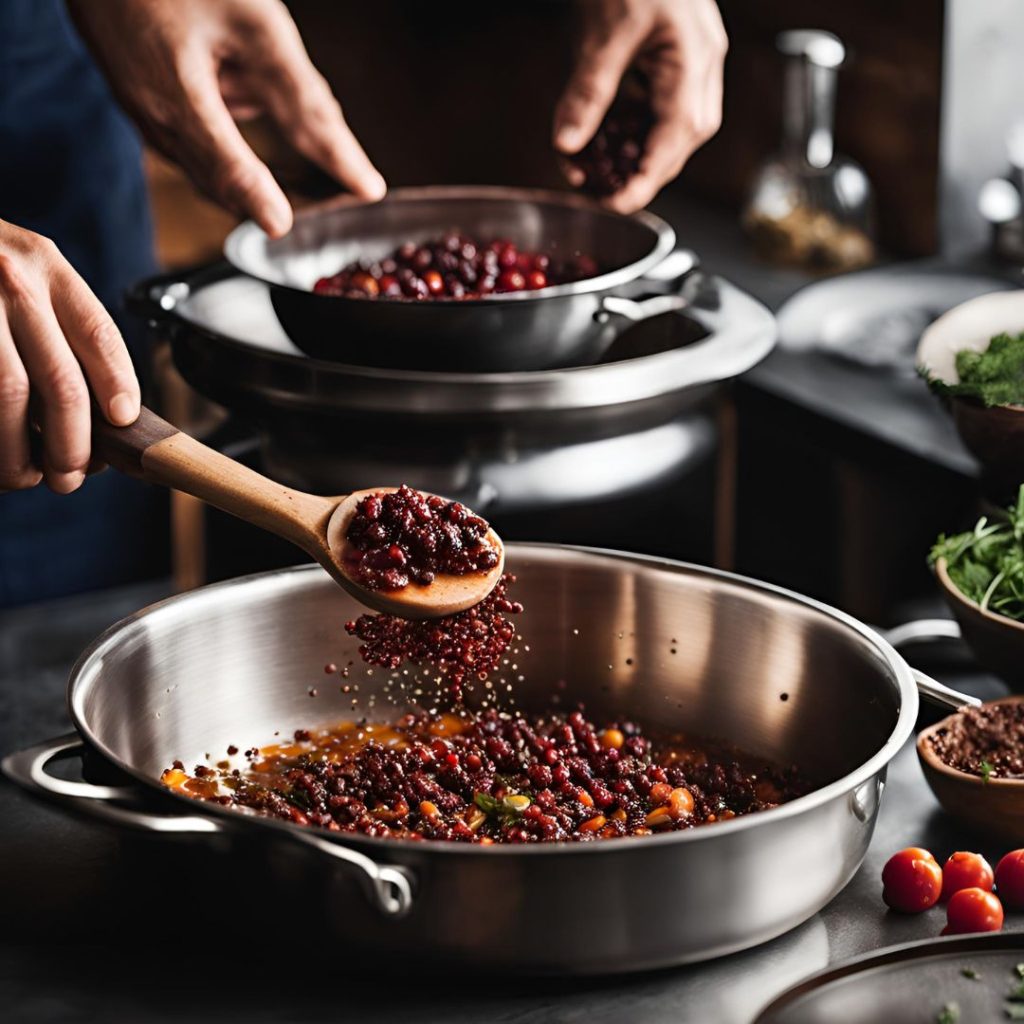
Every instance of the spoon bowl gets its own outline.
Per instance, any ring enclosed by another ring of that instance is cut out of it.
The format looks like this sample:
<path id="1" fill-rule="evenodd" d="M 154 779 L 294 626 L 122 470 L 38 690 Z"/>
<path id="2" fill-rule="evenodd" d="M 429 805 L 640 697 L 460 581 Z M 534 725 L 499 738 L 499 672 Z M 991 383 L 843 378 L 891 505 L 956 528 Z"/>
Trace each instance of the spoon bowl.
<path id="1" fill-rule="evenodd" d="M 504 571 L 504 548 L 498 535 L 490 528 L 484 537 L 485 542 L 499 552 L 499 562 L 489 571 L 462 575 L 440 574 L 428 586 L 411 582 L 399 591 L 374 591 L 364 587 L 352 573 L 354 549 L 345 537 L 360 502 L 367 496 L 398 491 L 397 487 L 380 487 L 355 491 L 338 501 L 327 524 L 326 539 L 332 563 L 343 579 L 332 573 L 345 588 L 370 608 L 410 619 L 432 618 L 454 614 L 477 604 L 492 591 Z"/>
<path id="2" fill-rule="evenodd" d="M 488 571 L 459 575 L 439 574 L 430 585 L 411 584 L 396 591 L 374 590 L 361 583 L 355 573 L 355 550 L 345 537 L 359 502 L 368 495 L 397 490 L 393 487 L 376 487 L 334 497 L 309 494 L 278 484 L 192 438 L 144 407 L 135 423 L 127 427 L 113 427 L 98 415 L 93 418 L 93 453 L 120 471 L 154 484 L 175 488 L 280 536 L 306 551 L 346 590 L 370 609 L 408 619 L 427 619 L 451 615 L 474 606 L 488 596 L 502 575 L 505 549 L 497 534 L 489 529 L 485 540 L 500 554 L 496 565 Z"/>

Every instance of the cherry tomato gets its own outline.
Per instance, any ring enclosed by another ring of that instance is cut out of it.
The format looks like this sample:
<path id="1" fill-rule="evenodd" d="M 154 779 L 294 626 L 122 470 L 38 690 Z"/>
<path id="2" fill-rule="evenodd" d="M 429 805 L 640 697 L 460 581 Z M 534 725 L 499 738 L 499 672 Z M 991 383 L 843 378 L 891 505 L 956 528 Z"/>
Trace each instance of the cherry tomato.
<path id="1" fill-rule="evenodd" d="M 942 870 L 930 852 L 921 848 L 911 847 L 900 851 L 892 856 L 886 864 L 882 873 L 883 887 L 883 900 L 892 909 L 908 913 L 917 913 L 928 909 L 937 902 L 942 890 Z"/>
<path id="2" fill-rule="evenodd" d="M 945 863 L 942 870 L 943 878 L 941 900 L 948 900 L 956 891 L 969 888 L 979 888 L 986 891 L 992 891 L 994 880 L 992 868 L 983 856 L 975 853 L 959 851 L 952 854 Z"/>
<path id="3" fill-rule="evenodd" d="M 1002 902 L 1008 906 L 1018 909 L 1024 909 L 1024 849 L 1019 849 L 1010 852 L 1001 858 L 996 867 L 995 878 L 999 896 Z"/>
<path id="4" fill-rule="evenodd" d="M 997 931 L 1002 929 L 1004 916 L 1002 905 L 995 895 L 981 888 L 973 887 L 956 891 L 950 899 L 947 910 L 947 925 L 942 931 L 942 935 Z"/>

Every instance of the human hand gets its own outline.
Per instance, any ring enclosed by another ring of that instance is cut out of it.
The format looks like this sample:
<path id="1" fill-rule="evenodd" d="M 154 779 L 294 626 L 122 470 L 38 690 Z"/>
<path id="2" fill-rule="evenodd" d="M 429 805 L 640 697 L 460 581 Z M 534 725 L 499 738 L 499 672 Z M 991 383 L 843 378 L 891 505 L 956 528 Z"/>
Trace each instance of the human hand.
<path id="1" fill-rule="evenodd" d="M 102 414 L 115 426 L 127 426 L 140 415 L 140 389 L 130 358 L 119 331 L 101 303 L 49 239 L 0 220 L 0 490 L 29 489 L 44 479 L 51 490 L 62 494 L 77 490 L 90 467 L 91 431 L 91 392 Z M 41 466 L 34 464 L 29 440 L 33 422 L 39 426 L 42 442 Z"/>
<path id="2" fill-rule="evenodd" d="M 311 63 L 290 13 L 278 0 L 69 0 L 69 9 L 118 98 L 150 143 L 182 168 L 200 189 L 237 215 L 252 217 L 273 237 L 286 233 L 292 224 L 292 208 L 271 173 L 246 142 L 235 123 L 267 112 L 294 148 L 361 198 L 380 199 L 387 188 L 347 125 L 328 84 Z"/>
<path id="3" fill-rule="evenodd" d="M 678 175 L 693 152 L 716 132 L 721 122 L 723 69 L 728 40 L 714 0 L 582 0 L 579 6 L 582 19 L 576 67 L 555 111 L 554 147 L 567 157 L 577 154 L 592 140 L 614 99 L 626 70 L 633 64 L 645 75 L 653 121 L 635 174 L 605 202 L 621 212 L 632 212 L 645 206 L 663 185 Z M 566 174 L 571 185 L 583 184 L 584 172 L 567 161 Z"/>

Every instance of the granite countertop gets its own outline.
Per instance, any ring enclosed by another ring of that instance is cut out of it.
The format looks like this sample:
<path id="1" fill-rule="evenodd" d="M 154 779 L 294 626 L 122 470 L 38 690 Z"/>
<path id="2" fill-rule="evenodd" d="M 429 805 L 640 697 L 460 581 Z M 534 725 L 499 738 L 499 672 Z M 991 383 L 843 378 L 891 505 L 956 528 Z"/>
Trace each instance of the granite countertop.
<path id="1" fill-rule="evenodd" d="M 921 843 L 942 857 L 955 849 L 977 849 L 994 861 L 1004 849 L 956 827 L 941 814 L 922 777 L 910 743 L 891 766 L 876 833 L 864 865 L 847 888 L 818 915 L 794 931 L 759 948 L 710 963 L 640 975 L 579 980 L 544 980 L 417 976 L 414 965 L 382 964 L 380 971 L 352 976 L 339 956 L 303 932 L 301 907 L 292 921 L 266 918 L 257 893 L 228 895 L 223 859 L 201 847 L 165 839 L 144 841 L 38 803 L 4 780 L 1 784 L 0 903 L 0 1002 L 9 1021 L 128 1021 L 139 1024 L 215 1019 L 265 1021 L 513 1022 L 707 1022 L 745 1024 L 770 997 L 828 963 L 888 944 L 936 935 L 943 922 L 941 911 L 910 918 L 886 913 L 880 899 L 880 869 L 889 855 L 902 846 Z M 73 598 L 0 614 L 0 752 L 6 753 L 70 729 L 63 698 L 68 667 L 90 639 L 113 621 L 164 595 L 165 588 L 157 584 Z M 927 666 L 946 683 L 989 699 L 1006 691 L 1002 683 L 973 671 L 962 659 L 945 659 L 949 672 Z M 1024 930 L 1024 915 L 1009 915 L 1006 927 Z"/>

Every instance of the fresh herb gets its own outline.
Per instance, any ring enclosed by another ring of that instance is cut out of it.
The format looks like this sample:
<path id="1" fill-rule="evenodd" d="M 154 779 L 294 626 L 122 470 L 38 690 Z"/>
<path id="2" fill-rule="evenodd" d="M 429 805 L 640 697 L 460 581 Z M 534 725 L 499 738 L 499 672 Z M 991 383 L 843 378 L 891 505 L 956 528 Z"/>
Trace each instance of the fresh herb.
<path id="1" fill-rule="evenodd" d="M 1004 1010 L 1008 1018 L 1012 1020 L 1024 1020 L 1024 1003 L 1014 1002 L 1004 1004 Z"/>
<path id="2" fill-rule="evenodd" d="M 1024 979 L 1024 963 L 1018 963 L 1015 967 L 1015 972 L 1018 978 Z"/>
<path id="3" fill-rule="evenodd" d="M 982 760 L 979 765 L 979 773 L 983 783 L 984 784 L 988 783 L 994 770 L 994 766 L 986 760 Z"/>
<path id="4" fill-rule="evenodd" d="M 980 975 L 973 967 L 963 967 L 960 972 L 962 976 L 971 980 L 980 980 Z"/>
<path id="5" fill-rule="evenodd" d="M 490 817 L 494 818 L 501 827 L 516 823 L 531 802 L 530 798 L 522 794 L 509 794 L 501 798 L 482 792 L 477 792 L 474 796 L 474 802 L 478 808 Z"/>
<path id="6" fill-rule="evenodd" d="M 972 531 L 948 537 L 941 534 L 932 549 L 929 560 L 932 565 L 944 558 L 950 579 L 963 595 L 983 608 L 1019 621 L 1024 620 L 1024 485 L 1022 485 L 1015 503 L 1008 508 L 1006 522 L 989 523 L 983 516 Z"/>
<path id="7" fill-rule="evenodd" d="M 959 1005 L 955 1002 L 947 1002 L 938 1014 L 936 1018 L 936 1024 L 957 1024 L 960 1020 L 960 1010 Z"/>
<path id="8" fill-rule="evenodd" d="M 1024 979 L 1018 981 L 1015 988 L 1010 992 L 1006 998 L 1012 1001 L 1019 1002 L 1024 1002 Z"/>
<path id="9" fill-rule="evenodd" d="M 1024 963 L 1018 963 L 1014 968 L 1015 982 L 1015 987 L 1005 996 L 1004 1011 L 1007 1017 L 1012 1020 L 1024 1020 Z"/>
<path id="10" fill-rule="evenodd" d="M 988 406 L 1024 404 L 1024 333 L 1013 335 L 1003 333 L 992 338 L 987 349 L 981 352 L 967 349 L 956 352 L 955 363 L 959 383 L 952 384 L 931 376 L 925 367 L 922 371 L 931 389 L 940 394 L 976 398 Z"/>

